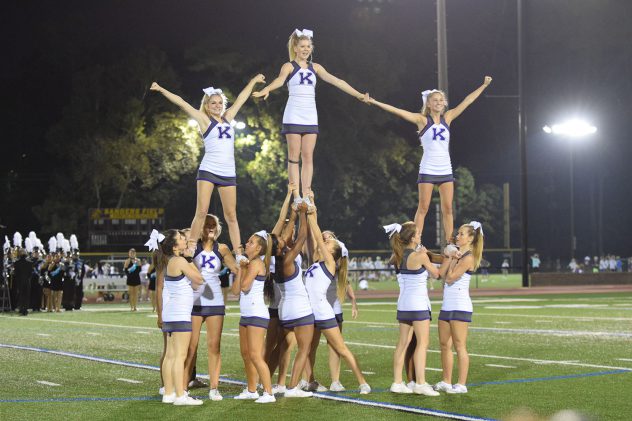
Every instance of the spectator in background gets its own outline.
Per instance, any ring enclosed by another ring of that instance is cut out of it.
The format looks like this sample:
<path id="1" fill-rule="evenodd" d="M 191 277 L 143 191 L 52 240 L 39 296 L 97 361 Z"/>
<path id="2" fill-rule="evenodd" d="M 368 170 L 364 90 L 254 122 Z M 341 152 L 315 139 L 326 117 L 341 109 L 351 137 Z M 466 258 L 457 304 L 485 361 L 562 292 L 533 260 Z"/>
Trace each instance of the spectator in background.
<path id="1" fill-rule="evenodd" d="M 21 248 L 18 251 L 18 257 L 14 264 L 13 282 L 17 285 L 18 306 L 19 313 L 24 316 L 28 315 L 28 309 L 30 301 L 31 276 L 33 272 L 33 262 L 27 258 L 27 253 L 25 249 Z"/>
<path id="2" fill-rule="evenodd" d="M 481 259 L 480 265 L 481 277 L 481 281 L 486 283 L 489 279 L 489 268 L 492 264 L 490 262 L 484 259 Z M 433 289 L 435 288 L 430 288 Z"/>
<path id="3" fill-rule="evenodd" d="M 617 256 L 616 259 L 616 272 L 623 272 L 623 262 L 620 256 Z"/>
<path id="4" fill-rule="evenodd" d="M 584 266 L 587 268 L 591 266 L 591 260 L 590 256 L 585 256 L 584 261 Z"/>
<path id="5" fill-rule="evenodd" d="M 149 291 L 148 287 L 149 283 L 149 279 L 147 275 L 150 264 L 144 257 L 141 261 L 140 276 L 141 286 L 140 297 L 140 301 L 149 301 Z"/>
<path id="6" fill-rule="evenodd" d="M 532 271 L 535 272 L 539 272 L 540 268 L 541 262 L 539 258 L 539 254 L 538 253 L 534 253 L 531 257 L 531 263 Z"/>
<path id="7" fill-rule="evenodd" d="M 503 279 L 506 279 L 509 272 L 510 265 L 508 259 L 505 258 L 502 263 L 501 266 L 501 270 L 503 277 Z"/>
<path id="8" fill-rule="evenodd" d="M 569 264 L 568 263 L 568 268 L 570 269 L 572 273 L 578 273 L 579 271 L 579 266 L 575 258 L 572 258 Z"/>

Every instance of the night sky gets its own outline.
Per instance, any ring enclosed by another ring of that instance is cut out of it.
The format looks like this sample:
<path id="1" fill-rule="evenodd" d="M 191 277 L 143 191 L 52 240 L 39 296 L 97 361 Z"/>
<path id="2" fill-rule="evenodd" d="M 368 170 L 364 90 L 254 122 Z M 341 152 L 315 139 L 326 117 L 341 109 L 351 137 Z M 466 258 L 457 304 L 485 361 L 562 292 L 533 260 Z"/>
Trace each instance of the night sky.
<path id="1" fill-rule="evenodd" d="M 179 75 L 183 96 L 196 98 L 201 88 L 215 83 L 192 75 L 184 52 L 202 39 L 220 51 L 268 57 L 269 67 L 261 69 L 270 82 L 287 59 L 286 40 L 294 28 L 315 30 L 315 59 L 331 72 L 378 99 L 409 110 L 420 109 L 420 90 L 436 87 L 435 0 L 336 0 L 248 1 L 244 0 L 178 1 L 121 0 L 117 1 L 12 1 L 4 8 L 1 29 L 5 58 L 0 68 L 3 96 L 3 134 L 0 170 L 2 178 L 18 173 L 24 201 L 10 205 L 24 210 L 19 217 L 2 218 L 11 230 L 29 231 L 39 224 L 29 208 L 41 203 L 49 185 L 51 161 L 47 150 L 65 146 L 47 144 L 47 132 L 59 119 L 67 101 L 73 73 L 98 63 L 110 63 L 131 50 L 148 47 L 164 50 Z M 570 141 L 544 134 L 541 127 L 574 116 L 582 117 L 599 128 L 596 134 L 574 143 L 574 167 L 577 256 L 598 254 L 598 197 L 603 197 L 603 252 L 632 256 L 630 158 L 632 151 L 630 135 L 632 80 L 632 2 L 625 0 L 526 0 L 525 22 L 525 99 L 526 108 L 530 247 L 540 250 L 544 258 L 569 257 L 569 187 Z M 512 211 L 519 211 L 520 165 L 517 138 L 517 44 L 516 2 L 503 0 L 447 0 L 449 75 L 449 101 L 452 106 L 481 84 L 485 74 L 494 78 L 491 88 L 452 125 L 452 163 L 471 169 L 478 184 L 510 182 Z M 362 83 L 364 74 L 372 70 L 365 63 L 387 57 L 394 67 L 405 69 L 404 90 L 396 92 Z M 338 74 L 336 62 L 328 60 L 328 54 L 340 43 L 352 43 L 358 39 L 369 40 L 372 47 L 347 58 L 359 62 L 356 74 Z M 400 135 L 415 141 L 414 126 L 393 118 Z M 512 246 L 520 247 L 520 226 L 512 229 Z M 0 215 L 16 214 L 2 208 Z M 367 120 L 376 111 L 367 110 Z"/>

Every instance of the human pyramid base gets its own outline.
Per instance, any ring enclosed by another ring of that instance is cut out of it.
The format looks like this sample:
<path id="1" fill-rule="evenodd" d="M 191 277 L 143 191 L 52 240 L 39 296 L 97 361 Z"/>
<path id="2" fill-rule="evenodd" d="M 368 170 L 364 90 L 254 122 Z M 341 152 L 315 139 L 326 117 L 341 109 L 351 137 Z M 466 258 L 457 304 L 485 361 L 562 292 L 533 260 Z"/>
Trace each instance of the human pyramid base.
<path id="1" fill-rule="evenodd" d="M 197 175 L 197 206 L 190 230 L 154 231 L 146 244 L 154 253 L 153 259 L 157 277 L 158 324 L 164 333 L 164 352 L 161 360 L 162 402 L 177 405 L 200 405 L 204 402 L 188 395 L 187 389 L 194 378 L 195 363 L 202 324 L 206 324 L 211 401 L 223 400 L 218 386 L 221 361 L 220 346 L 225 310 L 219 275 L 224 266 L 235 275 L 230 291 L 239 297 L 240 316 L 239 329 L 240 348 L 248 385 L 235 399 L 251 399 L 258 403 L 274 403 L 277 395 L 304 399 L 325 388 L 314 381 L 313 368 L 321 334 L 326 337 L 330 352 L 331 392 L 344 391 L 339 376 L 340 359 L 344 359 L 356 378 L 360 395 L 372 392 L 357 361 L 342 338 L 342 304 L 347 296 L 351 299 L 353 319 L 358 314 L 355 296 L 347 280 L 348 250 L 332 231 L 321 231 L 312 188 L 313 155 L 318 133 L 315 93 L 317 77 L 369 105 L 374 105 L 416 125 L 424 152 L 418 176 L 419 204 L 413 221 L 385 226 L 393 251 L 390 263 L 395 267 L 400 288 L 397 310 L 399 337 L 393 357 L 393 393 L 438 396 L 440 392 L 465 394 L 469 362 L 466 346 L 468 326 L 472 319 L 472 304 L 469 294 L 470 275 L 480 264 L 483 247 L 482 224 L 474 221 L 459 227 L 453 239 L 452 204 L 454 181 L 449 153 L 450 125 L 492 82 L 489 76 L 454 109 L 448 109 L 444 92 L 432 90 L 422 92 L 423 105 L 420 112 L 408 112 L 362 94 L 312 61 L 313 30 L 294 30 L 288 42 L 289 61 L 282 66 L 279 76 L 261 91 L 252 93 L 256 84 L 266 82 L 262 73 L 252 78 L 228 109 L 222 89 L 206 87 L 199 110 L 154 82 L 151 87 L 197 121 L 206 150 Z M 234 132 L 231 122 L 250 96 L 266 99 L 270 92 L 287 84 L 289 95 L 283 118 L 283 131 L 288 143 L 288 191 L 273 230 L 253 232 L 243 248 L 236 213 L 236 177 L 234 153 Z M 431 313 L 426 283 L 429 275 L 444 281 L 444 296 L 438 324 L 443 379 L 433 386 L 426 382 L 425 371 Z M 434 187 L 438 185 L 447 244 L 442 255 L 433 255 L 421 245 L 421 234 Z M 209 201 L 216 186 L 219 193 L 233 250 L 217 241 L 222 230 L 218 216 L 208 214 Z M 458 359 L 458 380 L 452 385 L 453 348 Z M 285 383 L 293 347 L 298 348 L 291 366 L 290 381 Z M 278 382 L 273 387 L 271 378 L 278 368 Z M 404 367 L 408 382 L 403 381 Z"/>

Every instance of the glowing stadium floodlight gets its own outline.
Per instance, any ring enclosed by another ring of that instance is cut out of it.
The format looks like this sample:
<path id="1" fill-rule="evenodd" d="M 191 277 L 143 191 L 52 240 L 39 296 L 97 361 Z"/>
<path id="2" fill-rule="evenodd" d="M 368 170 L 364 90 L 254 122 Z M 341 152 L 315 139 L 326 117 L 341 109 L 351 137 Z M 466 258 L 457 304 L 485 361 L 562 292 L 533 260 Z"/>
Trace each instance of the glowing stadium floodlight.
<path id="1" fill-rule="evenodd" d="M 593 134 L 597 131 L 596 127 L 582 120 L 574 119 L 575 120 L 570 120 L 563 123 L 544 126 L 543 129 L 544 132 L 550 134 L 566 136 L 571 137 L 581 137 Z"/>
<path id="2" fill-rule="evenodd" d="M 189 119 L 188 122 L 188 126 L 193 128 L 198 126 L 198 125 L 197 121 L 193 119 Z"/>
<path id="3" fill-rule="evenodd" d="M 543 130 L 545 133 L 572 139 L 583 137 L 596 133 L 597 129 L 596 127 L 580 119 L 572 119 L 560 124 L 554 124 L 550 126 L 544 126 Z M 570 161 L 570 172 L 569 176 L 570 186 L 570 244 L 570 257 L 574 258 L 576 247 L 574 207 L 574 168 L 573 145 L 576 141 L 569 142 Z"/>

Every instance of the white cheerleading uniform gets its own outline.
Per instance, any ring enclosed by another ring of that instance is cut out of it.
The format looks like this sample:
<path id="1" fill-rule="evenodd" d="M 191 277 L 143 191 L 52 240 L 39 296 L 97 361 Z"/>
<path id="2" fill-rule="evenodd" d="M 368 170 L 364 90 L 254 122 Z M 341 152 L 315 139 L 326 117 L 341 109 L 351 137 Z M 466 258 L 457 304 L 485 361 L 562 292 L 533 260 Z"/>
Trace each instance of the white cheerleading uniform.
<path id="1" fill-rule="evenodd" d="M 281 322 L 291 322 L 311 316 L 311 325 L 313 322 L 313 316 L 309 298 L 303 281 L 301 265 L 303 259 L 296 259 L 294 262 L 294 273 L 286 277 L 281 281 L 274 279 L 279 285 L 281 293 L 281 299 L 279 305 L 279 318 Z M 305 319 L 305 323 L 299 324 L 308 324 Z"/>
<path id="2" fill-rule="evenodd" d="M 324 262 L 320 261 L 313 264 L 307 271 L 305 275 L 305 286 L 308 293 L 310 303 L 314 317 L 316 322 L 335 319 L 335 314 L 331 304 L 328 301 L 327 293 L 331 285 L 334 285 L 334 292 L 336 284 L 334 274 L 330 273 Z"/>
<path id="3" fill-rule="evenodd" d="M 199 169 L 222 177 L 236 177 L 234 150 L 235 133 L 233 128 L 229 122 L 223 118 L 221 124 L 211 118 L 211 123 L 203 135 L 202 134 L 205 148 L 205 153 L 202 159 Z"/>
<path id="4" fill-rule="evenodd" d="M 193 262 L 200 272 L 205 282 L 195 291 L 194 298 L 193 315 L 201 316 L 220 315 L 225 315 L 225 305 L 221 288 L 221 282 L 219 278 L 219 274 L 222 268 L 223 259 L 219 250 L 219 244 L 215 241 L 211 251 L 204 250 L 200 242 L 193 257 Z"/>
<path id="5" fill-rule="evenodd" d="M 427 289 L 427 283 L 428 273 L 423 266 L 421 268 L 412 270 L 407 268 L 407 258 L 415 251 L 412 249 L 405 249 L 403 255 L 401 268 L 397 268 L 397 278 L 400 290 L 397 306 L 397 319 L 401 322 L 409 322 L 430 319 L 431 307 Z"/>
<path id="6" fill-rule="evenodd" d="M 452 175 L 452 170 L 451 161 L 449 152 L 450 134 L 450 129 L 443 116 L 440 117 L 440 124 L 435 124 L 431 116 L 427 116 L 427 124 L 419 133 L 419 139 L 423 149 L 423 153 L 419 169 L 419 174 L 432 175 Z"/>
<path id="7" fill-rule="evenodd" d="M 300 133 L 304 128 L 306 132 L 313 133 L 318 133 L 318 119 L 315 98 L 315 89 L 317 81 L 316 72 L 311 62 L 306 69 L 302 68 L 294 61 L 292 60 L 293 70 L 286 80 L 289 94 L 283 117 L 283 133 Z"/>
<path id="8" fill-rule="evenodd" d="M 239 303 L 240 307 L 240 312 L 242 317 L 254 317 L 266 319 L 269 319 L 268 309 L 265 303 L 264 296 L 265 276 L 256 276 L 249 291 L 245 292 L 241 291 Z"/>
<path id="9" fill-rule="evenodd" d="M 181 323 L 190 325 L 188 329 L 183 331 L 190 331 L 191 316 L 191 312 L 193 305 L 193 291 L 190 280 L 183 274 L 176 277 L 165 275 L 164 279 L 163 300 L 162 316 L 163 324 L 163 330 L 168 331 L 178 331 L 181 329 L 165 329 L 164 325 L 172 324 L 176 325 Z"/>
<path id="10" fill-rule="evenodd" d="M 450 285 L 444 283 L 443 300 L 441 311 L 450 311 L 473 312 L 473 307 L 469 292 L 470 281 L 472 272 L 466 271 L 459 279 Z"/>
<path id="11" fill-rule="evenodd" d="M 281 291 L 278 283 L 273 281 L 273 292 L 274 296 L 272 301 L 269 304 L 268 308 L 276 312 L 275 314 L 278 319 L 278 311 L 279 305 L 281 298 Z M 276 261 L 275 256 L 271 256 L 270 263 L 270 272 L 272 275 L 275 273 L 275 269 Z"/>

